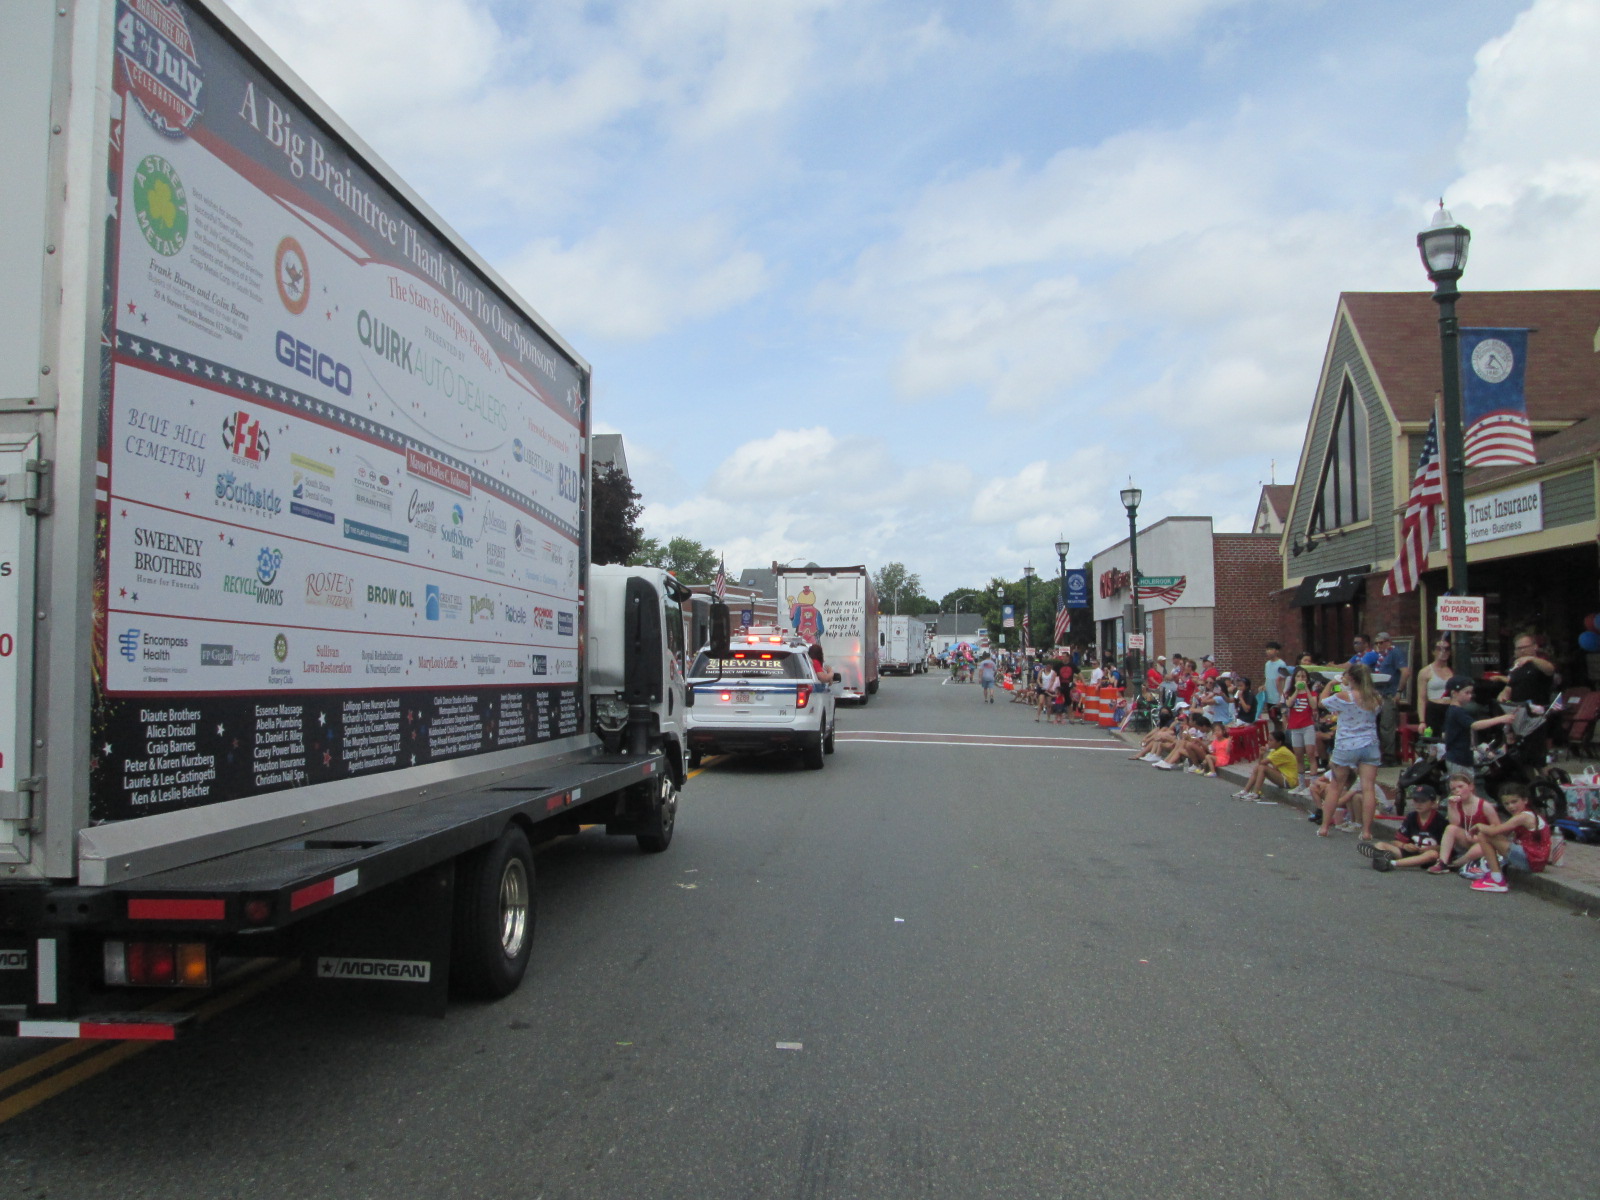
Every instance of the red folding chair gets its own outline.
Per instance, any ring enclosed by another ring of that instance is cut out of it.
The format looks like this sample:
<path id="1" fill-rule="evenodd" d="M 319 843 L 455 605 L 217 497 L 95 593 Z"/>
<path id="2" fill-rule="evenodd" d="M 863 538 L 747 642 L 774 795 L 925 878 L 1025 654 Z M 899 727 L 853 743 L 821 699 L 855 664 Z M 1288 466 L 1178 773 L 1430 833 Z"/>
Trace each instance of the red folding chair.
<path id="1" fill-rule="evenodd" d="M 1569 749 L 1575 753 L 1594 754 L 1593 738 L 1596 722 L 1600 717 L 1600 692 L 1591 692 L 1582 698 L 1567 727 L 1567 742 Z"/>

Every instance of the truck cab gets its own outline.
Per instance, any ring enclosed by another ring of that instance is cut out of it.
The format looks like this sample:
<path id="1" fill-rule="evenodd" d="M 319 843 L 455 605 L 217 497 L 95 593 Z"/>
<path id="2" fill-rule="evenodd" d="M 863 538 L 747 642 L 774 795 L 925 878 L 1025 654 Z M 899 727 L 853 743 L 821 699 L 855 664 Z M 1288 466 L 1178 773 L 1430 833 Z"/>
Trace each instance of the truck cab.
<path id="1" fill-rule="evenodd" d="M 589 569 L 587 672 L 592 728 L 608 752 L 638 754 L 661 750 L 679 787 L 686 780 L 686 710 L 693 700 L 686 683 L 687 670 L 684 609 L 691 593 L 668 572 L 658 568 L 600 565 Z"/>

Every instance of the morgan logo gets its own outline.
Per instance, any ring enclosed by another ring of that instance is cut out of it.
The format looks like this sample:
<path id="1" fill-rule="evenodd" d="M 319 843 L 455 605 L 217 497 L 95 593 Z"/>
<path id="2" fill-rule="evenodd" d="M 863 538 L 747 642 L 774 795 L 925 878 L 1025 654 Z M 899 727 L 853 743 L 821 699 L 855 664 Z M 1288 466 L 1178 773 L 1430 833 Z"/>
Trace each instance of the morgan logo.
<path id="1" fill-rule="evenodd" d="M 270 440 L 260 422 L 256 420 L 246 411 L 239 410 L 224 419 L 223 426 L 224 444 L 236 458 L 252 462 L 263 462 L 270 456 Z"/>
<path id="2" fill-rule="evenodd" d="M 396 960 L 319 957 L 316 977 L 327 980 L 363 980 L 391 982 L 429 983 L 431 978 L 431 962 L 424 960 Z"/>

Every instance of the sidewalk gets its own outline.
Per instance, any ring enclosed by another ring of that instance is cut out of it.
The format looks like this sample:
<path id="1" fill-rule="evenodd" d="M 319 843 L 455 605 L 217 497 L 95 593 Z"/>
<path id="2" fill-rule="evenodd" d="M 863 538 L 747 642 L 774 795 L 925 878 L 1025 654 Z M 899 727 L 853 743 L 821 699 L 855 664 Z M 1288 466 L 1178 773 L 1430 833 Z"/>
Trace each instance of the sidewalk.
<path id="1" fill-rule="evenodd" d="M 1528 890 L 1549 899 L 1569 905 L 1585 914 L 1600 917 L 1600 846 L 1582 844 L 1569 840 L 1563 864 L 1535 875 L 1513 874 L 1508 876 L 1516 890 Z M 1248 780 L 1251 764 L 1221 767 L 1217 777 L 1241 788 Z M 1308 798 L 1288 795 L 1281 789 L 1268 785 L 1267 793 L 1281 803 L 1309 813 L 1311 808 Z M 1398 778 L 1401 768 L 1380 768 L 1377 781 L 1392 790 Z M 1140 736 L 1116 730 L 1116 737 L 1137 748 Z"/>

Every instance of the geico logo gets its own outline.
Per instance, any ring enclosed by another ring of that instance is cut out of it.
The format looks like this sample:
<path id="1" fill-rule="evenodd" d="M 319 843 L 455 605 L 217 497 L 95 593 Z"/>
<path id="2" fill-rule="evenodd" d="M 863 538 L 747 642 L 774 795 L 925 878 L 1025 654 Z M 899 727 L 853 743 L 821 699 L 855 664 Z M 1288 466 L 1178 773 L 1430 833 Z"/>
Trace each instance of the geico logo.
<path id="1" fill-rule="evenodd" d="M 304 342 L 283 331 L 278 331 L 276 339 L 276 353 L 278 361 L 344 395 L 350 395 L 352 390 L 352 377 L 350 368 Z"/>
<path id="2" fill-rule="evenodd" d="M 413 607 L 412 594 L 410 590 L 374 585 L 368 585 L 367 592 L 367 599 L 368 603 L 409 607 Z"/>

